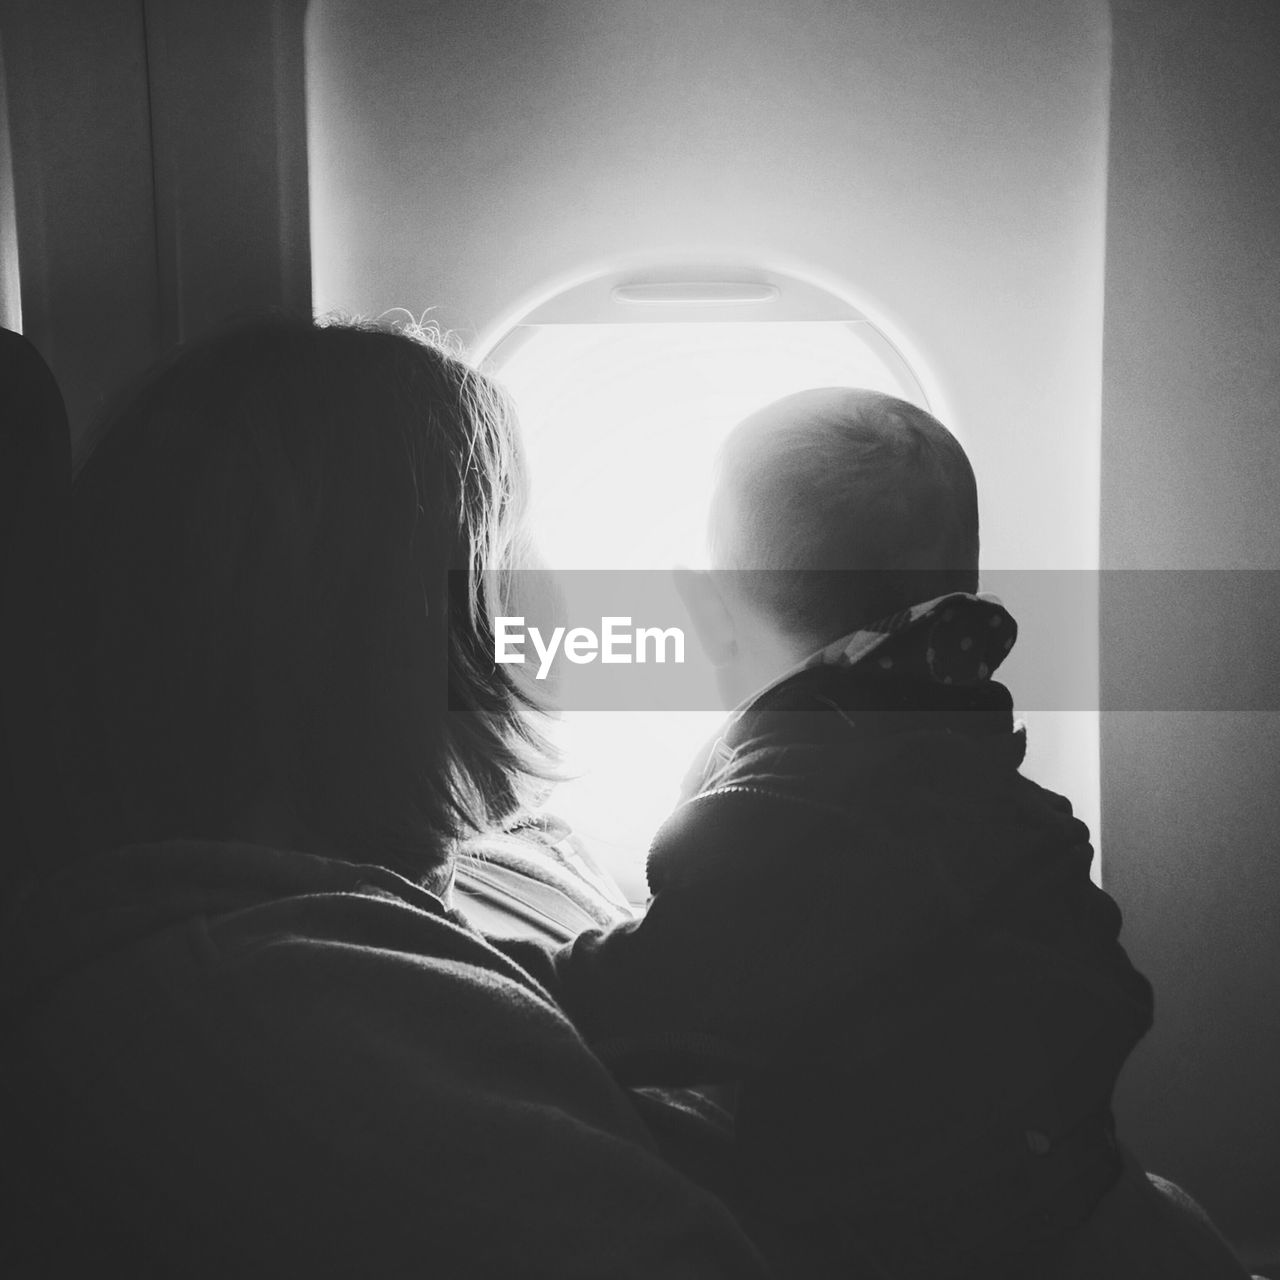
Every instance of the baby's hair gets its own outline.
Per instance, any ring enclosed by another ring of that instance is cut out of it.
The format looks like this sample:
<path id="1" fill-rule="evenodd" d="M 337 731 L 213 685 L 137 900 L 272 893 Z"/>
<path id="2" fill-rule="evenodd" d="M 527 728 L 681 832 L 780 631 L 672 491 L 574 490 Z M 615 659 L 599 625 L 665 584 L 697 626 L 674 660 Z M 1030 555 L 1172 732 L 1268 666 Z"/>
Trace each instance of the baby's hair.
<path id="1" fill-rule="evenodd" d="M 742 582 L 784 634 L 816 647 L 873 621 L 944 593 L 977 590 L 979 538 L 976 484 L 970 463 L 956 438 L 932 415 L 908 401 L 866 389 L 822 388 L 796 393 L 766 407 L 736 427 L 722 453 L 712 524 L 712 556 L 717 567 L 745 571 Z"/>

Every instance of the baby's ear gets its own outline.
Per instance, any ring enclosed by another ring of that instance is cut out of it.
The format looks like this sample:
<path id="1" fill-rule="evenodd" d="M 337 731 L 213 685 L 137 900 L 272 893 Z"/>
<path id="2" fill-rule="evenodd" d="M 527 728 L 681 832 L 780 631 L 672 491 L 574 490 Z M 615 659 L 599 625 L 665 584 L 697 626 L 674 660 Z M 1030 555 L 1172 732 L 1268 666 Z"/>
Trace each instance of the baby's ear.
<path id="1" fill-rule="evenodd" d="M 733 617 L 712 571 L 680 568 L 673 573 L 677 591 L 690 616 L 697 637 L 709 660 L 717 667 L 726 665 L 734 660 L 738 653 L 737 635 Z"/>

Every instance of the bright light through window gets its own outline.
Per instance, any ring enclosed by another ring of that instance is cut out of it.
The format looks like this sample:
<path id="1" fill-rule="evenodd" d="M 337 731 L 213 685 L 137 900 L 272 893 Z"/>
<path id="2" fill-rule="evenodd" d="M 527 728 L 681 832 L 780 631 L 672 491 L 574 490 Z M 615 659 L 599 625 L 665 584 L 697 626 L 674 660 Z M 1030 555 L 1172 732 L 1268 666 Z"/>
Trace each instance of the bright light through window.
<path id="1" fill-rule="evenodd" d="M 864 386 L 919 401 L 919 391 L 882 355 L 863 324 L 836 322 L 714 323 L 550 325 L 531 328 L 505 357 L 501 346 L 492 361 L 518 407 L 532 480 L 534 532 L 544 560 L 553 569 L 662 569 L 701 563 L 714 460 L 728 429 L 749 413 L 790 392 L 821 386 Z M 576 780 L 560 787 L 549 805 L 569 821 L 634 902 L 645 900 L 644 861 L 650 837 L 671 807 L 690 760 L 723 718 L 715 713 L 569 712 L 560 731 Z"/>

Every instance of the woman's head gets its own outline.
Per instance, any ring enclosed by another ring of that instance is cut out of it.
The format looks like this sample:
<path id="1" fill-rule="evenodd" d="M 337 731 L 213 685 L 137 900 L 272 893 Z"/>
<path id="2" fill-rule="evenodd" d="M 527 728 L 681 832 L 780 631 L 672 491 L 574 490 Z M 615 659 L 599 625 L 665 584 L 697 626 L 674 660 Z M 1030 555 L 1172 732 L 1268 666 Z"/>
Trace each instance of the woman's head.
<path id="1" fill-rule="evenodd" d="M 524 494 L 521 457 L 508 405 L 493 384 L 439 347 L 409 334 L 372 326 L 270 320 L 245 325 L 179 353 L 115 414 L 76 478 L 74 508 L 88 715 L 117 817 L 103 837 L 133 841 L 181 837 L 254 837 L 265 824 L 287 828 L 286 838 L 425 878 L 444 867 L 452 838 L 498 822 L 516 808 L 523 779 L 540 772 L 544 758 L 527 697 L 492 659 L 495 574 L 519 561 Z"/>

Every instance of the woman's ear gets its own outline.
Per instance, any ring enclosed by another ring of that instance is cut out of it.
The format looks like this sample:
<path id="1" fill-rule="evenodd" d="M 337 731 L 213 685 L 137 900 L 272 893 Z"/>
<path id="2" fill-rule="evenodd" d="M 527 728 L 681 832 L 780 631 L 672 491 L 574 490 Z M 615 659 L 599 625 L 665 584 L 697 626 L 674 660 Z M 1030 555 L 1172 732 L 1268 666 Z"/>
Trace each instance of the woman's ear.
<path id="1" fill-rule="evenodd" d="M 710 661 L 717 667 L 728 665 L 738 657 L 739 649 L 735 621 L 713 572 L 705 570 L 677 569 L 674 574 L 676 589 L 689 614 L 699 642 Z"/>

